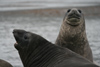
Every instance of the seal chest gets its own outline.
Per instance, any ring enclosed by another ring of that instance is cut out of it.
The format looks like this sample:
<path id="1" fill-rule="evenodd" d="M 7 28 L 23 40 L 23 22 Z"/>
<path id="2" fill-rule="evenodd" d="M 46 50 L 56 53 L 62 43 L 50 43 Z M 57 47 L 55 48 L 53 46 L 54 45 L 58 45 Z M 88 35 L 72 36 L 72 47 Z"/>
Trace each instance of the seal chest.
<path id="1" fill-rule="evenodd" d="M 59 34 L 56 40 L 55 44 L 60 46 L 65 47 L 77 53 L 78 54 L 79 54 L 84 57 L 91 61 L 93 61 L 92 52 L 87 39 L 85 28 L 85 22 L 83 14 L 81 10 L 74 8 L 70 9 L 69 9 L 65 15 L 65 16 L 62 23 Z"/>

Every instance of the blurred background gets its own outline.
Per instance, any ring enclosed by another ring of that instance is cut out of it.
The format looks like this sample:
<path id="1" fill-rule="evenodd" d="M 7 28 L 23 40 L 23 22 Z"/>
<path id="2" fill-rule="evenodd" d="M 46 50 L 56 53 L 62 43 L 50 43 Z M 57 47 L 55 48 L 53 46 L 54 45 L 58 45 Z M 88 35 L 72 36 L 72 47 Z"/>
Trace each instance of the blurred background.
<path id="1" fill-rule="evenodd" d="M 12 33 L 13 29 L 22 29 L 36 33 L 42 36 L 48 40 L 54 43 L 58 35 L 60 26 L 62 22 L 64 15 L 69 8 L 74 8 L 81 9 L 84 14 L 85 18 L 86 26 L 86 30 L 88 39 L 93 52 L 94 60 L 96 63 L 100 64 L 100 25 L 100 0 L 0 0 L 0 59 L 1 59 L 5 60 L 9 62 L 15 67 L 23 67 L 19 56 L 17 51 L 14 47 L 15 40 Z"/>

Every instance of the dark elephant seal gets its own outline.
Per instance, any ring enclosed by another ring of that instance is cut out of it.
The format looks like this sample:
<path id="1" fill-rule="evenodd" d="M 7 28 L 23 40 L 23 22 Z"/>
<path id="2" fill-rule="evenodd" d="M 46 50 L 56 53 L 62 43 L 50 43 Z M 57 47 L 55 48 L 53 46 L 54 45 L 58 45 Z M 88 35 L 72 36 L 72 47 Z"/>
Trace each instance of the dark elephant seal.
<path id="1" fill-rule="evenodd" d="M 16 41 L 15 45 L 14 45 L 16 49 L 17 49 L 21 59 L 24 66 L 25 67 L 100 67 L 96 65 L 86 59 L 79 55 L 66 48 L 58 46 L 55 45 L 51 43 L 44 38 L 38 35 L 27 31 L 21 30 L 16 29 L 16 30 L 13 31 L 14 36 Z"/>
<path id="2" fill-rule="evenodd" d="M 65 47 L 77 53 L 78 54 L 79 54 L 84 57 L 91 61 L 93 61 L 93 59 L 92 52 L 87 39 L 85 27 L 85 22 L 84 17 L 82 11 L 75 8 L 71 8 L 73 9 L 69 9 L 65 15 L 65 16 L 62 23 L 59 34 L 56 40 L 55 44 L 60 46 Z"/>
<path id="3" fill-rule="evenodd" d="M 11 64 L 6 61 L 0 59 L 0 67 L 13 67 Z"/>

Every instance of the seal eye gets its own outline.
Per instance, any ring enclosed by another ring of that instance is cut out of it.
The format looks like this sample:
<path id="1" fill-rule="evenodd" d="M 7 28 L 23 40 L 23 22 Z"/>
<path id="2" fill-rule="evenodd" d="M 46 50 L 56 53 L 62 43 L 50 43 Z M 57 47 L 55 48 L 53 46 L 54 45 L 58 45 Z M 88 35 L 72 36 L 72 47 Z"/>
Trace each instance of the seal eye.
<path id="1" fill-rule="evenodd" d="M 68 14 L 71 10 L 72 9 L 68 9 L 67 13 L 68 11 Z"/>
<path id="2" fill-rule="evenodd" d="M 79 13 L 83 13 L 81 12 L 83 11 L 79 10 L 78 9 Z"/>
<path id="3" fill-rule="evenodd" d="M 24 35 L 24 39 L 27 40 L 29 39 L 27 35 Z"/>

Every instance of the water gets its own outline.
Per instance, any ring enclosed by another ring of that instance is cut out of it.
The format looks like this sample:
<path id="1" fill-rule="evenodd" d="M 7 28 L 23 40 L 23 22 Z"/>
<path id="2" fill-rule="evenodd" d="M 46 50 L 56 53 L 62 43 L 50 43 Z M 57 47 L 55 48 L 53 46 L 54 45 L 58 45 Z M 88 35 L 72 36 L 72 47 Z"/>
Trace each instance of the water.
<path id="1" fill-rule="evenodd" d="M 38 9 L 43 8 L 41 9 L 45 8 L 49 8 L 62 7 L 77 7 L 81 6 L 79 7 L 87 6 L 91 6 L 100 5 L 100 0 L 0 0 L 0 11 L 5 11 L 18 10 L 32 9 Z"/>
<path id="2" fill-rule="evenodd" d="M 1 16 L 0 17 L 0 59 L 3 59 L 10 62 L 14 67 L 23 67 L 21 62 L 17 51 L 14 47 L 15 40 L 12 33 L 13 29 L 22 29 L 33 32 L 34 33 L 36 33 L 42 36 L 48 40 L 54 43 L 58 34 L 61 23 L 63 18 L 61 17 L 43 17 L 41 16 L 37 17 L 30 15 L 5 15 L 7 16 L 3 15 Z M 99 27 L 100 23 L 100 17 L 93 17 L 91 18 L 86 18 L 86 26 L 87 34 L 91 48 L 92 48 L 94 59 L 96 62 L 100 63 L 100 25 Z"/>

